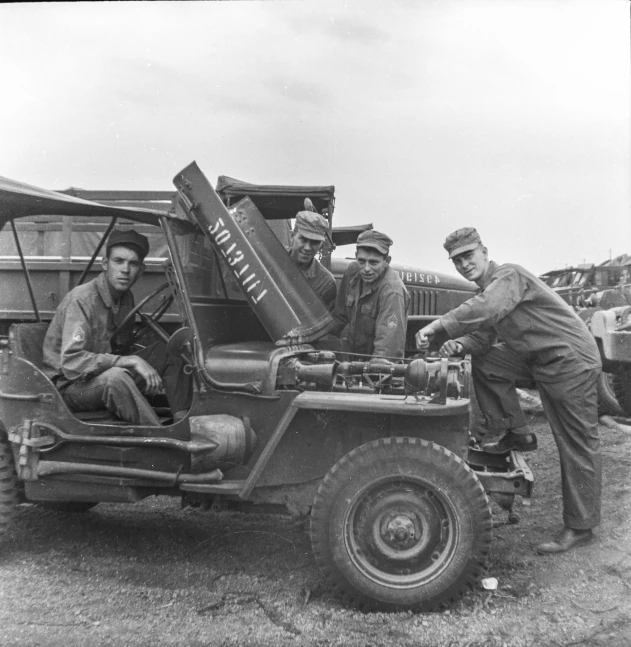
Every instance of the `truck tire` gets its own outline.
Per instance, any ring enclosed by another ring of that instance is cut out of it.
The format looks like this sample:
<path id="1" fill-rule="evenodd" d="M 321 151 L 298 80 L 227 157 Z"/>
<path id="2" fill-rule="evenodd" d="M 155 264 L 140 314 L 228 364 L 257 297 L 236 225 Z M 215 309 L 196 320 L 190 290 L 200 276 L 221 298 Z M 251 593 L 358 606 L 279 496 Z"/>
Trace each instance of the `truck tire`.
<path id="1" fill-rule="evenodd" d="M 0 536 L 7 531 L 10 526 L 18 501 L 18 487 L 12 452 L 9 443 L 4 439 L 0 437 Z"/>
<path id="2" fill-rule="evenodd" d="M 616 395 L 615 384 L 616 378 L 614 374 L 602 372 L 598 382 L 598 411 L 599 415 L 623 415 L 624 413 Z"/>
<path id="3" fill-rule="evenodd" d="M 623 415 L 628 417 L 631 416 L 631 369 L 627 368 L 617 368 L 613 374 L 613 387 L 615 396 Z"/>
<path id="4" fill-rule="evenodd" d="M 421 439 L 397 437 L 377 440 L 358 447 L 338 461 L 325 477 L 315 497 L 310 527 L 312 546 L 316 560 L 324 575 L 341 595 L 366 611 L 431 610 L 456 599 L 482 575 L 488 557 L 492 535 L 492 517 L 487 496 L 480 482 L 465 462 L 443 447 Z"/>

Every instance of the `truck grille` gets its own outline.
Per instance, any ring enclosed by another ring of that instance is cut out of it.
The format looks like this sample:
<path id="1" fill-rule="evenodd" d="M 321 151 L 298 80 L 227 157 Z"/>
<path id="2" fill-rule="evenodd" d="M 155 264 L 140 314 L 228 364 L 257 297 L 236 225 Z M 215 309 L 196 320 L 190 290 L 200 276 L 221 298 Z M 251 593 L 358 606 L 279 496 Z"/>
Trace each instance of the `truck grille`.
<path id="1" fill-rule="evenodd" d="M 432 290 L 416 289 L 408 285 L 407 287 L 410 295 L 409 315 L 437 315 L 438 291 Z"/>

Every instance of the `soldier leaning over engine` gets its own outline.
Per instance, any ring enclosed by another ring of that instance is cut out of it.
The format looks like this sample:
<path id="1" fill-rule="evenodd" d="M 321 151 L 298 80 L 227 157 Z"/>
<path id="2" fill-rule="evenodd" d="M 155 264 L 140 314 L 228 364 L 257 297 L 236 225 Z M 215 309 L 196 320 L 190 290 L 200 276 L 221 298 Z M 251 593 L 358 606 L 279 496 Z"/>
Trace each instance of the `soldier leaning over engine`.
<path id="1" fill-rule="evenodd" d="M 595 342 L 584 323 L 560 297 L 539 279 L 519 265 L 509 264 L 499 265 L 488 259 L 488 253 L 475 228 L 462 228 L 448 236 L 444 245 L 458 272 L 481 288 L 477 295 L 420 330 L 416 337 L 418 349 L 425 350 L 436 333 L 446 331 L 450 339 L 439 350 L 441 356 L 471 354 L 475 392 L 488 429 L 505 432 L 498 442 L 485 444 L 484 451 L 495 454 L 507 453 L 512 450 L 531 451 L 537 448 L 537 439 L 528 427 L 517 396 L 516 387 L 528 388 L 537 387 L 559 451 L 561 466 L 564 528 L 556 539 L 538 546 L 539 553 L 559 553 L 592 540 L 592 530 L 600 521 L 601 463 L 599 448 L 597 407 L 597 383 L 601 367 L 599 352 Z"/>
<path id="2" fill-rule="evenodd" d="M 328 224 L 326 218 L 318 213 L 307 211 L 301 211 L 296 214 L 294 229 L 291 234 L 289 254 L 301 271 L 314 291 L 321 299 L 330 312 L 334 307 L 337 291 L 335 280 L 331 272 L 322 265 L 315 256 L 323 246 L 328 230 Z"/>
<path id="3" fill-rule="evenodd" d="M 341 351 L 356 356 L 350 358 L 365 361 L 370 357 L 372 366 L 404 357 L 409 297 L 407 290 L 397 272 L 389 267 L 391 259 L 389 252 L 392 240 L 384 234 L 374 230 L 361 232 L 357 240 L 356 259 L 347 269 L 340 284 L 333 314 L 337 324 L 330 332 L 341 337 L 340 346 Z"/>

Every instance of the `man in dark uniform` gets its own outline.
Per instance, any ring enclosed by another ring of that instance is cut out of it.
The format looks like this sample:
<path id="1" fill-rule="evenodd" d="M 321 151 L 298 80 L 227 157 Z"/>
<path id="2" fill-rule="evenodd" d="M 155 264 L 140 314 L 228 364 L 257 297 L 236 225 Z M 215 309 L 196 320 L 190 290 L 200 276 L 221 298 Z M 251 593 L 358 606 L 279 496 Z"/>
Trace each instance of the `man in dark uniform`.
<path id="1" fill-rule="evenodd" d="M 389 267 L 391 259 L 389 252 L 392 241 L 387 235 L 374 230 L 368 230 L 361 233 L 357 239 L 356 260 L 347 268 L 340 285 L 333 314 L 337 325 L 330 331 L 337 336 L 341 336 L 341 352 L 359 355 L 356 359 L 364 361 L 372 357 L 371 363 L 376 364 L 403 358 L 405 347 L 409 296 L 402 280 L 396 272 Z"/>
<path id="2" fill-rule="evenodd" d="M 114 351 L 115 347 L 124 348 L 130 344 L 134 325 L 133 320 L 113 339 L 112 334 L 135 305 L 131 288 L 144 270 L 144 259 L 149 251 L 148 238 L 132 230 L 111 232 L 106 245 L 106 255 L 102 261 L 103 272 L 97 278 L 70 291 L 60 304 L 47 331 L 43 348 L 43 370 L 53 382 L 70 408 L 75 411 L 87 411 L 106 408 L 120 418 L 134 424 L 145 425 L 160 425 L 159 419 L 143 394 L 154 396 L 164 387 L 172 410 L 174 423 L 184 417 L 191 403 L 192 393 L 192 380 L 182 372 L 182 361 L 166 354 L 166 345 L 161 341 L 133 354 L 124 355 Z"/>
<path id="3" fill-rule="evenodd" d="M 481 288 L 477 295 L 419 331 L 416 337 L 418 349 L 426 350 L 435 333 L 445 331 L 450 338 L 438 351 L 441 356 L 471 354 L 475 392 L 488 429 L 505 432 L 498 442 L 483 445 L 484 451 L 500 455 L 512 450 L 529 451 L 537 448 L 536 438 L 528 427 L 517 396 L 516 387 L 531 388 L 536 385 L 559 451 L 561 466 L 564 528 L 555 540 L 539 545 L 536 550 L 541 553 L 559 553 L 592 540 L 592 529 L 600 522 L 601 460 L 599 450 L 597 404 L 597 383 L 601 367 L 599 352 L 595 342 L 584 323 L 558 295 L 534 275 L 518 265 L 510 264 L 499 265 L 488 260 L 488 253 L 475 228 L 462 228 L 448 236 L 444 245 L 458 272 Z"/>
<path id="4" fill-rule="evenodd" d="M 303 274 L 314 291 L 321 299 L 330 312 L 334 307 L 337 291 L 336 283 L 332 273 L 319 262 L 316 256 L 322 247 L 328 231 L 328 222 L 321 214 L 309 211 L 302 211 L 297 213 L 295 220 L 294 229 L 291 234 L 289 251 L 290 255 Z"/>

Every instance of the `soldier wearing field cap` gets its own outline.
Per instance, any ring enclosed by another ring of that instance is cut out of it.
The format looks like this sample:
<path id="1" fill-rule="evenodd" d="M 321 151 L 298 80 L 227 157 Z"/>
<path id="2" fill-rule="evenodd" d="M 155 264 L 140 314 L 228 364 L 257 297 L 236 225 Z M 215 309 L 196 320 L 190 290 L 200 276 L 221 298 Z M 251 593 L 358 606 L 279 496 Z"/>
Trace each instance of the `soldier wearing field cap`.
<path id="1" fill-rule="evenodd" d="M 129 347 L 132 339 L 134 323 L 132 319 L 114 338 L 113 334 L 134 307 L 134 300 L 131 288 L 144 270 L 144 259 L 150 250 L 148 238 L 132 230 L 115 230 L 109 236 L 106 245 L 106 254 L 102 261 L 103 272 L 96 278 L 71 290 L 61 302 L 48 328 L 43 347 L 43 370 L 53 382 L 70 408 L 75 411 L 107 409 L 121 419 L 138 425 L 160 425 L 160 420 L 144 396 L 154 396 L 164 387 L 175 422 L 184 417 L 193 399 L 191 378 L 183 373 L 182 361 L 167 354 L 164 342 L 160 341 L 132 353 Z"/>
<path id="2" fill-rule="evenodd" d="M 393 241 L 386 235 L 373 229 L 361 233 L 357 240 L 356 257 L 344 274 L 339 289 L 333 314 L 337 324 L 331 333 L 341 337 L 341 351 L 354 355 L 353 359 L 364 361 L 372 357 L 371 363 L 376 364 L 403 358 L 405 347 L 409 296 L 401 278 L 390 266 L 391 259 L 389 251 Z"/>
<path id="3" fill-rule="evenodd" d="M 316 257 L 322 247 L 328 233 L 328 222 L 324 216 L 311 211 L 301 211 L 296 214 L 294 228 L 291 234 L 289 251 L 290 255 L 302 272 L 314 291 L 321 299 L 329 311 L 334 307 L 337 291 L 335 280 L 331 272 L 322 265 Z"/>
<path id="4" fill-rule="evenodd" d="M 482 445 L 485 452 L 502 455 L 512 450 L 529 451 L 537 449 L 537 439 L 529 428 L 519 403 L 516 389 L 537 387 L 560 455 L 564 528 L 556 538 L 537 547 L 539 553 L 559 553 L 592 540 L 592 529 L 600 522 L 601 462 L 599 447 L 597 405 L 597 386 L 601 365 L 598 348 L 584 323 L 558 295 L 532 273 L 515 264 L 498 264 L 488 259 L 488 252 L 475 228 L 467 227 L 454 232 L 447 237 L 444 246 L 459 273 L 480 287 L 477 295 L 417 332 L 417 347 L 426 350 L 433 335 L 445 331 L 450 338 L 438 352 L 442 356 L 471 354 L 475 393 L 489 430 L 504 433 L 499 441 Z"/>

